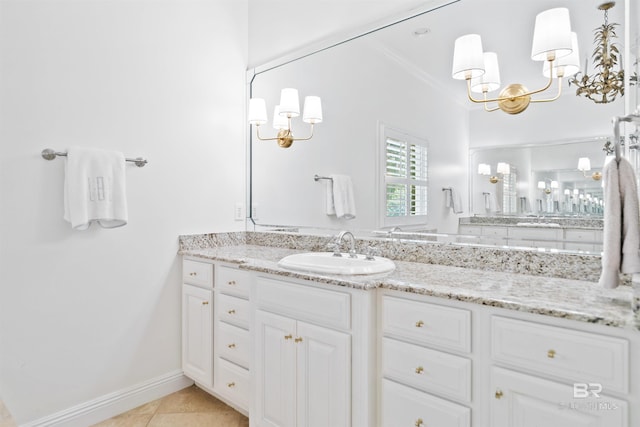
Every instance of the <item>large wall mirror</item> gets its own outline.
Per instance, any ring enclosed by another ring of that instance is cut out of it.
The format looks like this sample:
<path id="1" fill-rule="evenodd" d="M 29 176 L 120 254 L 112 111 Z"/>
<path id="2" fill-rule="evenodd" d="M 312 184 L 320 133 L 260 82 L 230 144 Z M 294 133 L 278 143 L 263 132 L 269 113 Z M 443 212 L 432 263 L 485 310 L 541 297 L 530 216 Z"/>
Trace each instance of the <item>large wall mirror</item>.
<path id="1" fill-rule="evenodd" d="M 572 30 L 577 33 L 582 63 L 587 63 L 587 73 L 593 74 L 593 31 L 603 23 L 603 12 L 597 8 L 603 1 L 539 0 L 459 0 L 427 3 L 423 13 L 332 46 L 270 63 L 251 71 L 250 95 L 266 99 L 270 122 L 260 128 L 261 136 L 275 136 L 276 130 L 271 127 L 272 112 L 283 88 L 297 88 L 301 97 L 314 94 L 322 98 L 324 121 L 315 126 L 313 139 L 294 142 L 290 148 L 281 148 L 273 141 L 258 141 L 252 128 L 250 140 L 250 226 L 372 231 L 400 226 L 404 229 L 457 234 L 460 220 L 474 216 L 518 213 L 520 197 L 525 197 L 523 214 L 569 214 L 569 204 L 563 206 L 560 199 L 544 199 L 538 182 L 562 183 L 562 196 L 567 188 L 600 200 L 597 183 L 589 181 L 578 168 L 578 158 L 590 157 L 592 172 L 604 165 L 603 140 L 611 134 L 611 117 L 625 115 L 625 106 L 637 98 L 637 88 L 612 103 L 599 104 L 575 94 L 576 88 L 563 81 L 563 94 L 554 102 L 532 104 L 521 114 L 511 115 L 501 111 L 489 112 L 467 100 L 465 81 L 451 79 L 454 39 L 469 32 L 482 35 L 484 49 L 498 52 L 503 85 L 519 82 L 532 89 L 545 85 L 541 64 L 530 59 L 535 14 L 557 6 L 570 9 Z M 404 224 L 388 221 L 387 185 L 384 178 L 387 167 L 389 139 L 397 140 L 423 142 L 425 157 L 424 191 L 412 195 L 427 213 Z M 495 192 L 496 186 L 480 180 L 478 162 L 493 165 L 507 161 L 507 149 L 515 151 L 508 156 L 531 155 L 521 167 L 521 192 L 516 197 L 513 211 L 492 209 L 482 193 Z M 353 184 L 356 214 L 352 220 L 327 214 L 327 180 L 314 180 L 314 176 L 349 175 Z M 637 28 L 625 28 L 625 1 L 620 1 L 608 13 L 608 21 L 618 23 L 616 41 L 633 58 L 624 64 L 637 69 L 637 47 L 626 47 L 624 37 L 637 40 Z M 293 136 L 306 137 L 310 130 L 302 120 L 293 119 Z M 549 90 L 555 95 L 556 84 Z"/>

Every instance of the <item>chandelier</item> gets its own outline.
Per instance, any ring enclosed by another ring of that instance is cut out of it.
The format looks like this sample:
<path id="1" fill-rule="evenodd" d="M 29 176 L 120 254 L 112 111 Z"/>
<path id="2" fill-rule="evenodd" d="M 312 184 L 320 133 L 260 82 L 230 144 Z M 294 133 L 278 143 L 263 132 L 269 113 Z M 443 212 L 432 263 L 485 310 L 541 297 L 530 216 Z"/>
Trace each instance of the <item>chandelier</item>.
<path id="1" fill-rule="evenodd" d="M 608 103 L 615 100 L 618 95 L 624 96 L 624 71 L 618 61 L 620 54 L 617 44 L 613 41 L 617 36 L 614 30 L 618 24 L 608 22 L 608 10 L 615 6 L 615 2 L 609 2 L 599 5 L 598 9 L 604 11 L 604 24 L 594 30 L 594 41 L 596 45 L 592 55 L 596 73 L 590 76 L 587 73 L 587 63 L 584 73 L 580 72 L 569 79 L 569 85 L 577 85 L 576 96 L 582 95 L 598 104 Z"/>

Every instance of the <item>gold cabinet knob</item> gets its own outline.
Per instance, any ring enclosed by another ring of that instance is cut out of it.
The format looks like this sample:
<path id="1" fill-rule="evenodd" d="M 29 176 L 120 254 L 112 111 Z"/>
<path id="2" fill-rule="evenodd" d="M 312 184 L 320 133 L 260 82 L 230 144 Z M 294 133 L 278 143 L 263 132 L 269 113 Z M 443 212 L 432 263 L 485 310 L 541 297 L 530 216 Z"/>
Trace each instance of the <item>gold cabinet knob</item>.
<path id="1" fill-rule="evenodd" d="M 555 350 L 551 349 L 547 351 L 547 357 L 551 359 L 555 358 L 556 353 Z"/>
<path id="2" fill-rule="evenodd" d="M 418 366 L 415 370 L 415 373 L 418 374 L 422 374 L 424 372 L 424 368 L 422 366 Z"/>
<path id="3" fill-rule="evenodd" d="M 495 393 L 495 398 L 497 399 L 501 399 L 503 396 L 503 392 L 499 389 L 497 389 Z"/>
<path id="4" fill-rule="evenodd" d="M 202 305 L 208 305 L 209 303 L 209 301 L 204 301 L 203 300 Z"/>
<path id="5" fill-rule="evenodd" d="M 189 275 L 193 277 L 197 276 L 197 273 L 195 272 L 190 272 Z"/>
<path id="6" fill-rule="evenodd" d="M 421 320 L 420 320 L 416 322 L 415 326 L 418 328 L 420 328 L 424 326 L 424 322 Z"/>
<path id="7" fill-rule="evenodd" d="M 236 310 L 234 309 L 230 309 L 232 310 L 228 310 L 228 314 L 230 315 L 234 315 L 236 312 Z"/>
<path id="8" fill-rule="evenodd" d="M 420 418 L 418 418 L 415 422 L 415 427 L 419 427 L 424 426 L 424 421 Z"/>
<path id="9" fill-rule="evenodd" d="M 289 335 L 285 335 L 284 339 L 287 340 L 289 340 L 293 338 L 292 334 L 287 334 Z"/>
<path id="10" fill-rule="evenodd" d="M 236 285 L 236 281 L 234 280 L 230 280 L 232 281 L 228 281 L 227 284 L 231 286 L 232 286 Z"/>
<path id="11" fill-rule="evenodd" d="M 227 346 L 229 349 L 233 349 L 236 348 L 236 344 L 234 343 L 230 343 L 232 344 L 228 344 Z"/>
<path id="12" fill-rule="evenodd" d="M 235 385 L 235 382 L 229 382 L 231 383 L 227 383 L 227 387 L 231 388 L 235 387 L 236 383 Z"/>
<path id="13" fill-rule="evenodd" d="M 302 342 L 303 340 L 303 338 L 301 337 L 297 337 L 293 340 L 297 343 Z"/>

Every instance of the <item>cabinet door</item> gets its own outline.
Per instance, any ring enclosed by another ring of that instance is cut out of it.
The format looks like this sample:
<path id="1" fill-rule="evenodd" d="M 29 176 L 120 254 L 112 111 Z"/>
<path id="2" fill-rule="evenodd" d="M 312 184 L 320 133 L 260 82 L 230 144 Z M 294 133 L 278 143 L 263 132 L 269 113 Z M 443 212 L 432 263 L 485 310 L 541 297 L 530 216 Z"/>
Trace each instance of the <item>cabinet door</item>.
<path id="1" fill-rule="evenodd" d="M 255 337 L 256 343 L 254 364 L 255 370 L 254 376 L 255 380 L 255 403 L 256 413 L 251 415 L 255 420 L 255 425 L 259 427 L 296 427 L 295 377 L 296 373 L 295 347 L 296 325 L 295 320 L 259 310 L 255 314 Z"/>
<path id="2" fill-rule="evenodd" d="M 491 427 L 537 427 L 541 426 L 584 427 L 628 427 L 628 413 L 627 402 L 599 394 L 597 385 L 580 387 L 577 394 L 573 385 L 557 383 L 504 369 L 493 367 L 491 376 L 492 380 Z"/>
<path id="3" fill-rule="evenodd" d="M 213 332 L 212 305 L 213 291 L 183 284 L 182 311 L 182 364 L 185 375 L 207 387 L 213 387 L 213 359 L 212 355 L 213 345 Z"/>
<path id="4" fill-rule="evenodd" d="M 351 368 L 351 354 L 350 335 L 299 321 L 297 321 L 297 333 L 295 338 L 297 354 L 297 427 L 346 427 L 351 425 Z"/>

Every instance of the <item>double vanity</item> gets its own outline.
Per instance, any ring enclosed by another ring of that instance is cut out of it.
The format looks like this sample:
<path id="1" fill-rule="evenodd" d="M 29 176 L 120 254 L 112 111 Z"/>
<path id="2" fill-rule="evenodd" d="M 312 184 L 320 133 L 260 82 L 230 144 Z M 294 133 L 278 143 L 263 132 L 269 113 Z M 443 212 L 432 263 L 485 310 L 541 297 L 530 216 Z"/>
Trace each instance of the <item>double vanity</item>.
<path id="1" fill-rule="evenodd" d="M 283 233 L 246 233 L 180 236 L 180 252 L 183 257 L 183 370 L 199 386 L 249 416 L 251 426 L 317 426 L 390 427 L 409 426 L 474 427 L 577 426 L 627 427 L 640 425 L 640 333 L 631 284 L 612 290 L 601 289 L 594 281 L 599 265 L 599 257 L 423 243 L 406 243 L 391 239 L 357 240 L 354 251 L 364 255 L 373 244 L 380 255 L 351 257 L 344 249 L 340 258 L 325 250 L 331 238 Z M 589 280 L 576 280 L 577 274 Z"/>

